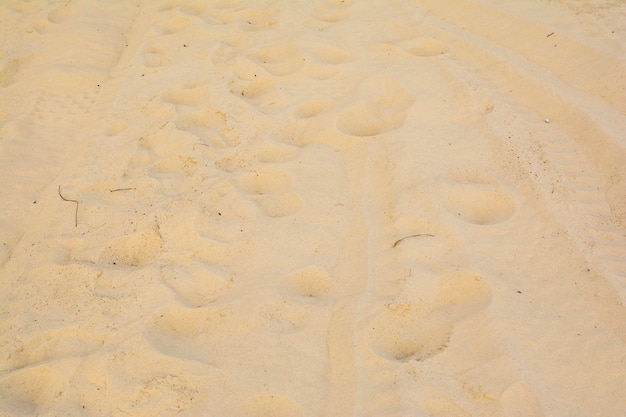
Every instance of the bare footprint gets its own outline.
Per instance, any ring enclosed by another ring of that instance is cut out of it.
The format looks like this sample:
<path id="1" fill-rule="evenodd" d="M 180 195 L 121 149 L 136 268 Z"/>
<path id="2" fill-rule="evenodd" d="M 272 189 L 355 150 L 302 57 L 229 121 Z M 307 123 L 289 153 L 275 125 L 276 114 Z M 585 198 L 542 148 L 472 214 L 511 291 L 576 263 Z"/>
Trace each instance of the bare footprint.
<path id="1" fill-rule="evenodd" d="M 491 291 L 487 283 L 481 278 L 470 273 L 454 272 L 440 277 L 441 287 L 438 293 L 430 303 L 426 302 L 422 303 L 407 301 L 401 301 L 386 305 L 385 307 L 370 324 L 368 331 L 368 338 L 371 349 L 379 355 L 388 359 L 401 361 L 414 360 L 424 360 L 440 352 L 446 347 L 455 324 L 488 306 L 491 301 Z"/>
<path id="2" fill-rule="evenodd" d="M 424 307 L 418 304 L 403 304 L 401 305 L 389 305 L 369 324 L 368 335 L 370 348 L 378 355 L 388 359 L 401 361 L 416 360 L 421 361 L 435 354 L 446 347 L 450 336 L 451 327 L 450 323 L 429 317 L 428 312 Z"/>

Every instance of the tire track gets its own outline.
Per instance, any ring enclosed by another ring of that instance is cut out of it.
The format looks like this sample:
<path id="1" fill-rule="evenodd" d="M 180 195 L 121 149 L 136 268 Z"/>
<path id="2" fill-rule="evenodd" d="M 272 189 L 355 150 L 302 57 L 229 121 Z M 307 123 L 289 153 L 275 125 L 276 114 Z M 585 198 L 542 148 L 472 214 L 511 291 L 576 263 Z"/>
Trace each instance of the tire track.
<path id="1" fill-rule="evenodd" d="M 463 123 L 469 123 L 481 130 L 489 142 L 493 152 L 500 156 L 499 165 L 524 193 L 525 198 L 540 217 L 535 219 L 552 228 L 558 225 L 561 235 L 580 222 L 597 226 L 584 231 L 585 226 L 577 228 L 588 236 L 581 240 L 575 231 L 565 234 L 589 265 L 578 275 L 572 277 L 572 287 L 595 312 L 616 337 L 626 341 L 626 326 L 621 318 L 626 314 L 623 307 L 625 295 L 621 265 L 615 262 L 623 245 L 619 237 L 624 223 L 618 204 L 606 198 L 600 198 L 599 203 L 604 206 L 599 219 L 594 219 L 592 208 L 577 207 L 571 190 L 561 195 L 552 187 L 560 182 L 582 184 L 581 179 L 566 180 L 567 176 L 552 164 L 576 165 L 578 157 L 587 161 L 587 168 L 594 176 L 591 186 L 604 185 L 603 191 L 619 195 L 624 183 L 620 178 L 624 165 L 617 133 L 623 124 L 615 115 L 614 108 L 599 106 L 607 112 L 590 112 L 564 83 L 553 82 L 549 74 L 511 55 L 508 51 L 436 18 L 431 17 L 427 25 L 434 36 L 446 41 L 450 47 L 452 60 L 442 61 L 441 68 L 450 82 L 456 84 L 457 98 L 464 109 L 461 119 Z M 563 136 L 568 138 L 566 147 L 558 146 L 559 152 L 564 152 L 569 156 L 551 163 L 541 143 L 537 138 L 548 128 L 557 143 Z M 604 239 L 610 243 L 603 242 L 607 265 L 597 264 L 600 254 L 591 259 L 587 248 L 598 246 L 593 239 Z M 607 205 L 613 218 L 604 218 Z M 549 125 L 544 122 L 546 115 L 554 120 Z M 570 209 L 566 210 L 563 201 L 568 201 Z M 596 235 L 609 232 L 609 237 Z M 610 119 L 612 123 L 599 123 Z"/>
<path id="2" fill-rule="evenodd" d="M 512 15 L 494 5 L 486 6 L 475 0 L 462 0 L 454 5 L 430 0 L 419 1 L 420 6 L 449 23 L 456 29 L 497 45 L 510 53 L 525 56 L 533 68 L 543 68 L 565 82 L 569 87 L 594 96 L 601 96 L 610 106 L 618 108 L 622 115 L 626 110 L 626 102 L 623 89 L 615 87 L 623 84 L 622 71 L 624 60 L 608 54 L 564 34 L 553 32 L 552 28 L 543 24 L 529 21 Z M 492 22 L 498 22 L 492 25 L 482 25 L 480 22 L 487 17 Z M 572 65 L 585 70 L 571 71 Z"/>
<path id="3" fill-rule="evenodd" d="M 543 62 L 528 62 L 517 53 L 530 53 L 525 50 L 517 50 L 505 34 L 485 33 L 469 24 L 465 27 L 465 17 L 455 15 L 448 10 L 436 8 L 434 4 L 427 3 L 435 9 L 436 17 L 431 17 L 430 28 L 434 35 L 446 41 L 454 52 L 456 77 L 480 79 L 481 87 L 498 89 L 502 104 L 491 105 L 487 129 L 494 133 L 522 162 L 523 167 L 535 185 L 535 190 L 548 204 L 549 209 L 576 242 L 578 247 L 592 265 L 596 265 L 621 294 L 622 300 L 626 300 L 626 284 L 623 279 L 624 269 L 618 253 L 626 246 L 622 216 L 618 204 L 607 199 L 606 192 L 617 196 L 625 190 L 626 166 L 626 153 L 620 144 L 619 126 L 624 126 L 623 118 L 618 115 L 622 108 L 620 102 L 614 100 L 604 104 L 595 103 L 607 111 L 599 115 L 580 104 L 591 91 L 568 79 L 562 82 L 559 73 L 542 67 Z M 509 135 L 517 127 L 529 134 L 517 137 Z M 510 19 L 508 23 L 514 27 L 519 23 Z M 568 201 L 568 211 L 564 210 L 563 201 Z M 545 124 L 544 118 L 550 118 L 553 123 Z M 555 184 L 555 188 L 545 187 L 545 184 Z M 480 12 L 491 13 L 479 7 Z M 536 28 L 544 32 L 548 28 Z M 495 13 L 503 19 L 508 17 Z"/>

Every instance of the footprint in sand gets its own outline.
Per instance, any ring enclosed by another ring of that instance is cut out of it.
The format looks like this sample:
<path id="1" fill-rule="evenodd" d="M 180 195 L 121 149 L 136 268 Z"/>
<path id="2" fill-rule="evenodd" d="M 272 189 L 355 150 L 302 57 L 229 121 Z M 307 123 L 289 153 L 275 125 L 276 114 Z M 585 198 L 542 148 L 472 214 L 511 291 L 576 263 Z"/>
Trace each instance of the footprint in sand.
<path id="1" fill-rule="evenodd" d="M 345 50 L 332 46 L 327 45 L 323 45 L 315 48 L 312 52 L 314 57 L 315 57 L 320 61 L 327 64 L 336 65 L 343 63 L 349 60 L 351 54 Z"/>
<path id="2" fill-rule="evenodd" d="M 234 180 L 235 186 L 241 191 L 251 196 L 250 198 L 258 204 L 267 216 L 272 217 L 283 217 L 297 212 L 302 206 L 302 200 L 300 196 L 290 190 L 292 179 L 290 174 L 285 171 L 269 166 L 263 166 L 251 173 L 239 177 Z"/>
<path id="3" fill-rule="evenodd" d="M 215 64 L 225 63 L 231 61 L 236 57 L 242 54 L 244 50 L 248 47 L 248 42 L 244 38 L 239 37 L 235 38 L 230 38 L 225 40 L 221 42 L 214 52 L 211 58 L 212 63 Z"/>
<path id="4" fill-rule="evenodd" d="M 442 196 L 446 209 L 452 214 L 458 216 L 466 222 L 478 225 L 491 225 L 500 223 L 505 221 L 512 217 L 516 210 L 515 204 L 512 198 L 496 184 L 470 181 L 446 181 L 440 185 L 440 195 Z"/>
<path id="5" fill-rule="evenodd" d="M 78 357 L 99 347 L 104 337 L 98 332 L 96 320 L 90 320 L 88 311 L 95 309 L 101 312 L 102 300 L 93 296 L 94 281 L 99 277 L 93 275 L 95 271 L 78 265 L 73 266 L 47 265 L 37 269 L 37 276 L 51 275 L 45 282 L 25 285 L 13 291 L 14 298 L 38 300 L 30 302 L 27 314 L 12 323 L 3 334 L 3 360 L 0 366 L 3 371 L 13 371 L 51 362 L 60 357 Z M 35 328 L 25 331 L 22 323 L 34 321 L 40 328 Z M 77 282 L 71 282 L 71 288 L 61 289 L 60 281 L 68 282 L 73 279 Z M 22 333 L 18 335 L 14 329 L 22 327 Z M 91 274 L 84 277 L 80 273 Z M 85 325 L 89 320 L 90 326 Z M 63 316 L 63 320 L 57 318 Z"/>
<path id="6" fill-rule="evenodd" d="M 409 301 L 388 304 L 380 314 L 369 323 L 368 338 L 370 348 L 377 354 L 387 359 L 403 361 L 414 360 L 424 360 L 443 350 L 447 345 L 455 324 L 483 309 L 491 303 L 491 291 L 489 286 L 481 277 L 465 272 L 453 272 L 440 277 L 441 286 L 439 292 L 430 303 L 417 303 Z"/>
<path id="7" fill-rule="evenodd" d="M 203 209 L 197 211 L 194 217 L 194 229 L 201 237 L 221 242 L 232 242 L 246 236 L 254 231 L 257 225 L 257 214 L 255 204 L 228 182 L 223 182 L 214 186 L 203 195 L 201 202 Z"/>
<path id="8" fill-rule="evenodd" d="M 295 159 L 301 151 L 298 147 L 283 144 L 273 140 L 263 140 L 259 146 L 257 153 L 258 161 L 265 163 L 276 163 L 289 161 Z"/>
<path id="9" fill-rule="evenodd" d="M 291 101 L 285 94 L 280 87 L 283 82 L 281 78 L 271 72 L 285 72 L 285 76 L 290 70 L 290 63 L 281 61 L 275 62 L 268 62 L 265 69 L 259 64 L 247 58 L 242 58 L 236 60 L 231 66 L 233 73 L 232 79 L 229 83 L 230 92 L 235 96 L 254 106 L 261 112 L 274 112 L 279 111 Z"/>
<path id="10" fill-rule="evenodd" d="M 269 47 L 261 50 L 253 54 L 252 58 L 269 73 L 275 76 L 283 76 L 295 73 L 303 67 L 306 61 L 295 44 L 290 43 Z"/>
<path id="11" fill-rule="evenodd" d="M 268 217 L 276 218 L 289 216 L 297 212 L 301 209 L 303 204 L 302 199 L 297 193 L 291 192 L 286 192 L 275 195 L 264 195 L 255 197 L 254 199 Z"/>
<path id="12" fill-rule="evenodd" d="M 234 317 L 232 309 L 216 307 L 188 308 L 180 306 L 170 306 L 153 317 L 148 324 L 144 336 L 155 349 L 163 354 L 174 357 L 193 360 L 207 364 L 214 362 L 219 345 L 235 335 L 245 333 L 252 327 L 257 327 L 260 323 L 249 318 Z"/>
<path id="13" fill-rule="evenodd" d="M 280 192 L 284 192 L 290 189 L 292 179 L 289 173 L 280 169 L 269 166 L 263 166 L 248 174 L 239 177 L 234 181 L 237 188 L 249 194 L 263 194 Z"/>
<path id="14" fill-rule="evenodd" d="M 335 23 L 345 19 L 350 15 L 349 6 L 352 1 L 332 0 L 324 0 L 314 6 L 311 12 L 311 16 L 322 23 Z"/>
<path id="15" fill-rule="evenodd" d="M 169 264 L 161 267 L 161 276 L 164 283 L 176 296 L 181 303 L 191 308 L 201 307 L 209 304 L 217 300 L 228 288 L 228 281 L 217 272 L 211 269 L 208 265 L 197 262 L 191 262 L 181 265 L 175 265 Z"/>
<path id="16" fill-rule="evenodd" d="M 419 57 L 430 57 L 440 55 L 448 51 L 447 45 L 442 42 L 430 37 L 420 37 L 402 42 L 400 45 L 404 50 L 413 55 Z"/>
<path id="17" fill-rule="evenodd" d="M 294 115 L 300 118 L 305 119 L 311 118 L 317 115 L 322 113 L 327 110 L 333 106 L 333 102 L 329 100 L 325 100 L 312 100 L 304 103 L 296 108 L 294 112 Z"/>
<path id="18" fill-rule="evenodd" d="M 175 120 L 176 129 L 190 133 L 197 137 L 199 142 L 218 148 L 225 148 L 237 146 L 241 141 L 238 133 L 229 126 L 230 117 L 218 107 L 210 106 L 211 93 L 207 83 L 197 82 L 183 85 L 166 91 L 161 97 L 162 101 L 175 106 L 177 116 Z"/>
<path id="19" fill-rule="evenodd" d="M 179 358 L 195 360 L 206 364 L 213 363 L 223 363 L 231 360 L 239 354 L 245 355 L 256 349 L 255 341 L 260 333 L 269 333 L 282 336 L 300 330 L 308 324 L 312 313 L 310 308 L 287 300 L 271 290 L 260 290 L 254 296 L 238 298 L 230 302 L 196 308 L 187 308 L 181 305 L 172 305 L 160 311 L 151 318 L 145 330 L 144 336 L 153 347 L 163 354 Z"/>
<path id="20" fill-rule="evenodd" d="M 183 86 L 171 89 L 162 94 L 162 99 L 166 102 L 176 105 L 191 106 L 195 106 L 205 104 L 210 100 L 210 91 L 207 84 L 198 84 L 192 83 L 183 85 Z"/>
<path id="21" fill-rule="evenodd" d="M 220 109 L 210 106 L 205 106 L 193 111 L 184 111 L 177 110 L 178 116 L 176 120 L 176 128 L 182 131 L 190 133 L 197 137 L 199 142 L 217 148 L 227 148 L 237 146 L 240 142 L 240 138 L 237 132 L 230 128 L 227 114 Z"/>
<path id="22" fill-rule="evenodd" d="M 277 91 L 277 81 L 273 77 L 262 75 L 253 80 L 247 80 L 239 78 L 234 81 L 231 85 L 231 92 L 235 97 L 240 97 L 251 104 L 260 108 L 258 109 L 268 110 L 265 105 L 269 103 L 275 106 L 286 102 L 286 98 L 282 94 Z"/>
<path id="23" fill-rule="evenodd" d="M 339 113 L 337 121 L 337 128 L 344 133 L 355 136 L 372 136 L 395 130 L 403 125 L 407 115 L 407 109 L 413 104 L 415 97 L 395 81 L 387 77 L 377 76 L 367 80 L 359 87 L 359 103 Z"/>

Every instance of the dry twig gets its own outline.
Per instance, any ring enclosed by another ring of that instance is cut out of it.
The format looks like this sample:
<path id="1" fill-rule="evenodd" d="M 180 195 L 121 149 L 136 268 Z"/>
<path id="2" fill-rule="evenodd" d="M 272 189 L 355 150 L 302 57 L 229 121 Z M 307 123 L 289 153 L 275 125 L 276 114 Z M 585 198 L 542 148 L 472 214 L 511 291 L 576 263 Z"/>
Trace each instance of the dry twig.
<path id="1" fill-rule="evenodd" d="M 77 216 L 79 203 L 77 200 L 69 199 L 66 198 L 62 195 L 61 190 L 61 186 L 59 185 L 58 189 L 58 193 L 61 199 L 68 202 L 72 202 L 76 203 L 75 214 L 75 227 L 77 227 Z"/>
<path id="2" fill-rule="evenodd" d="M 434 235 L 430 234 L 415 234 L 413 235 L 407 236 L 397 240 L 393 245 L 392 248 L 394 248 L 401 242 L 406 239 L 410 238 L 423 236 L 434 237 Z"/>

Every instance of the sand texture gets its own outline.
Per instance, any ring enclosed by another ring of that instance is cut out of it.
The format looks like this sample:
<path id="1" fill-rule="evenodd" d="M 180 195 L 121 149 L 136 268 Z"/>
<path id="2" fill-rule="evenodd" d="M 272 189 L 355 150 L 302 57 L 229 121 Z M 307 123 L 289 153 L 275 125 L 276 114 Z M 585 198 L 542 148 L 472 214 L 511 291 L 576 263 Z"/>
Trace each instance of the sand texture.
<path id="1" fill-rule="evenodd" d="M 25 416 L 520 417 L 624 416 L 626 406 L 626 3 L 614 0 L 221 1 L 25 1 L 7 0 L 0 3 L 0 416 Z"/>

